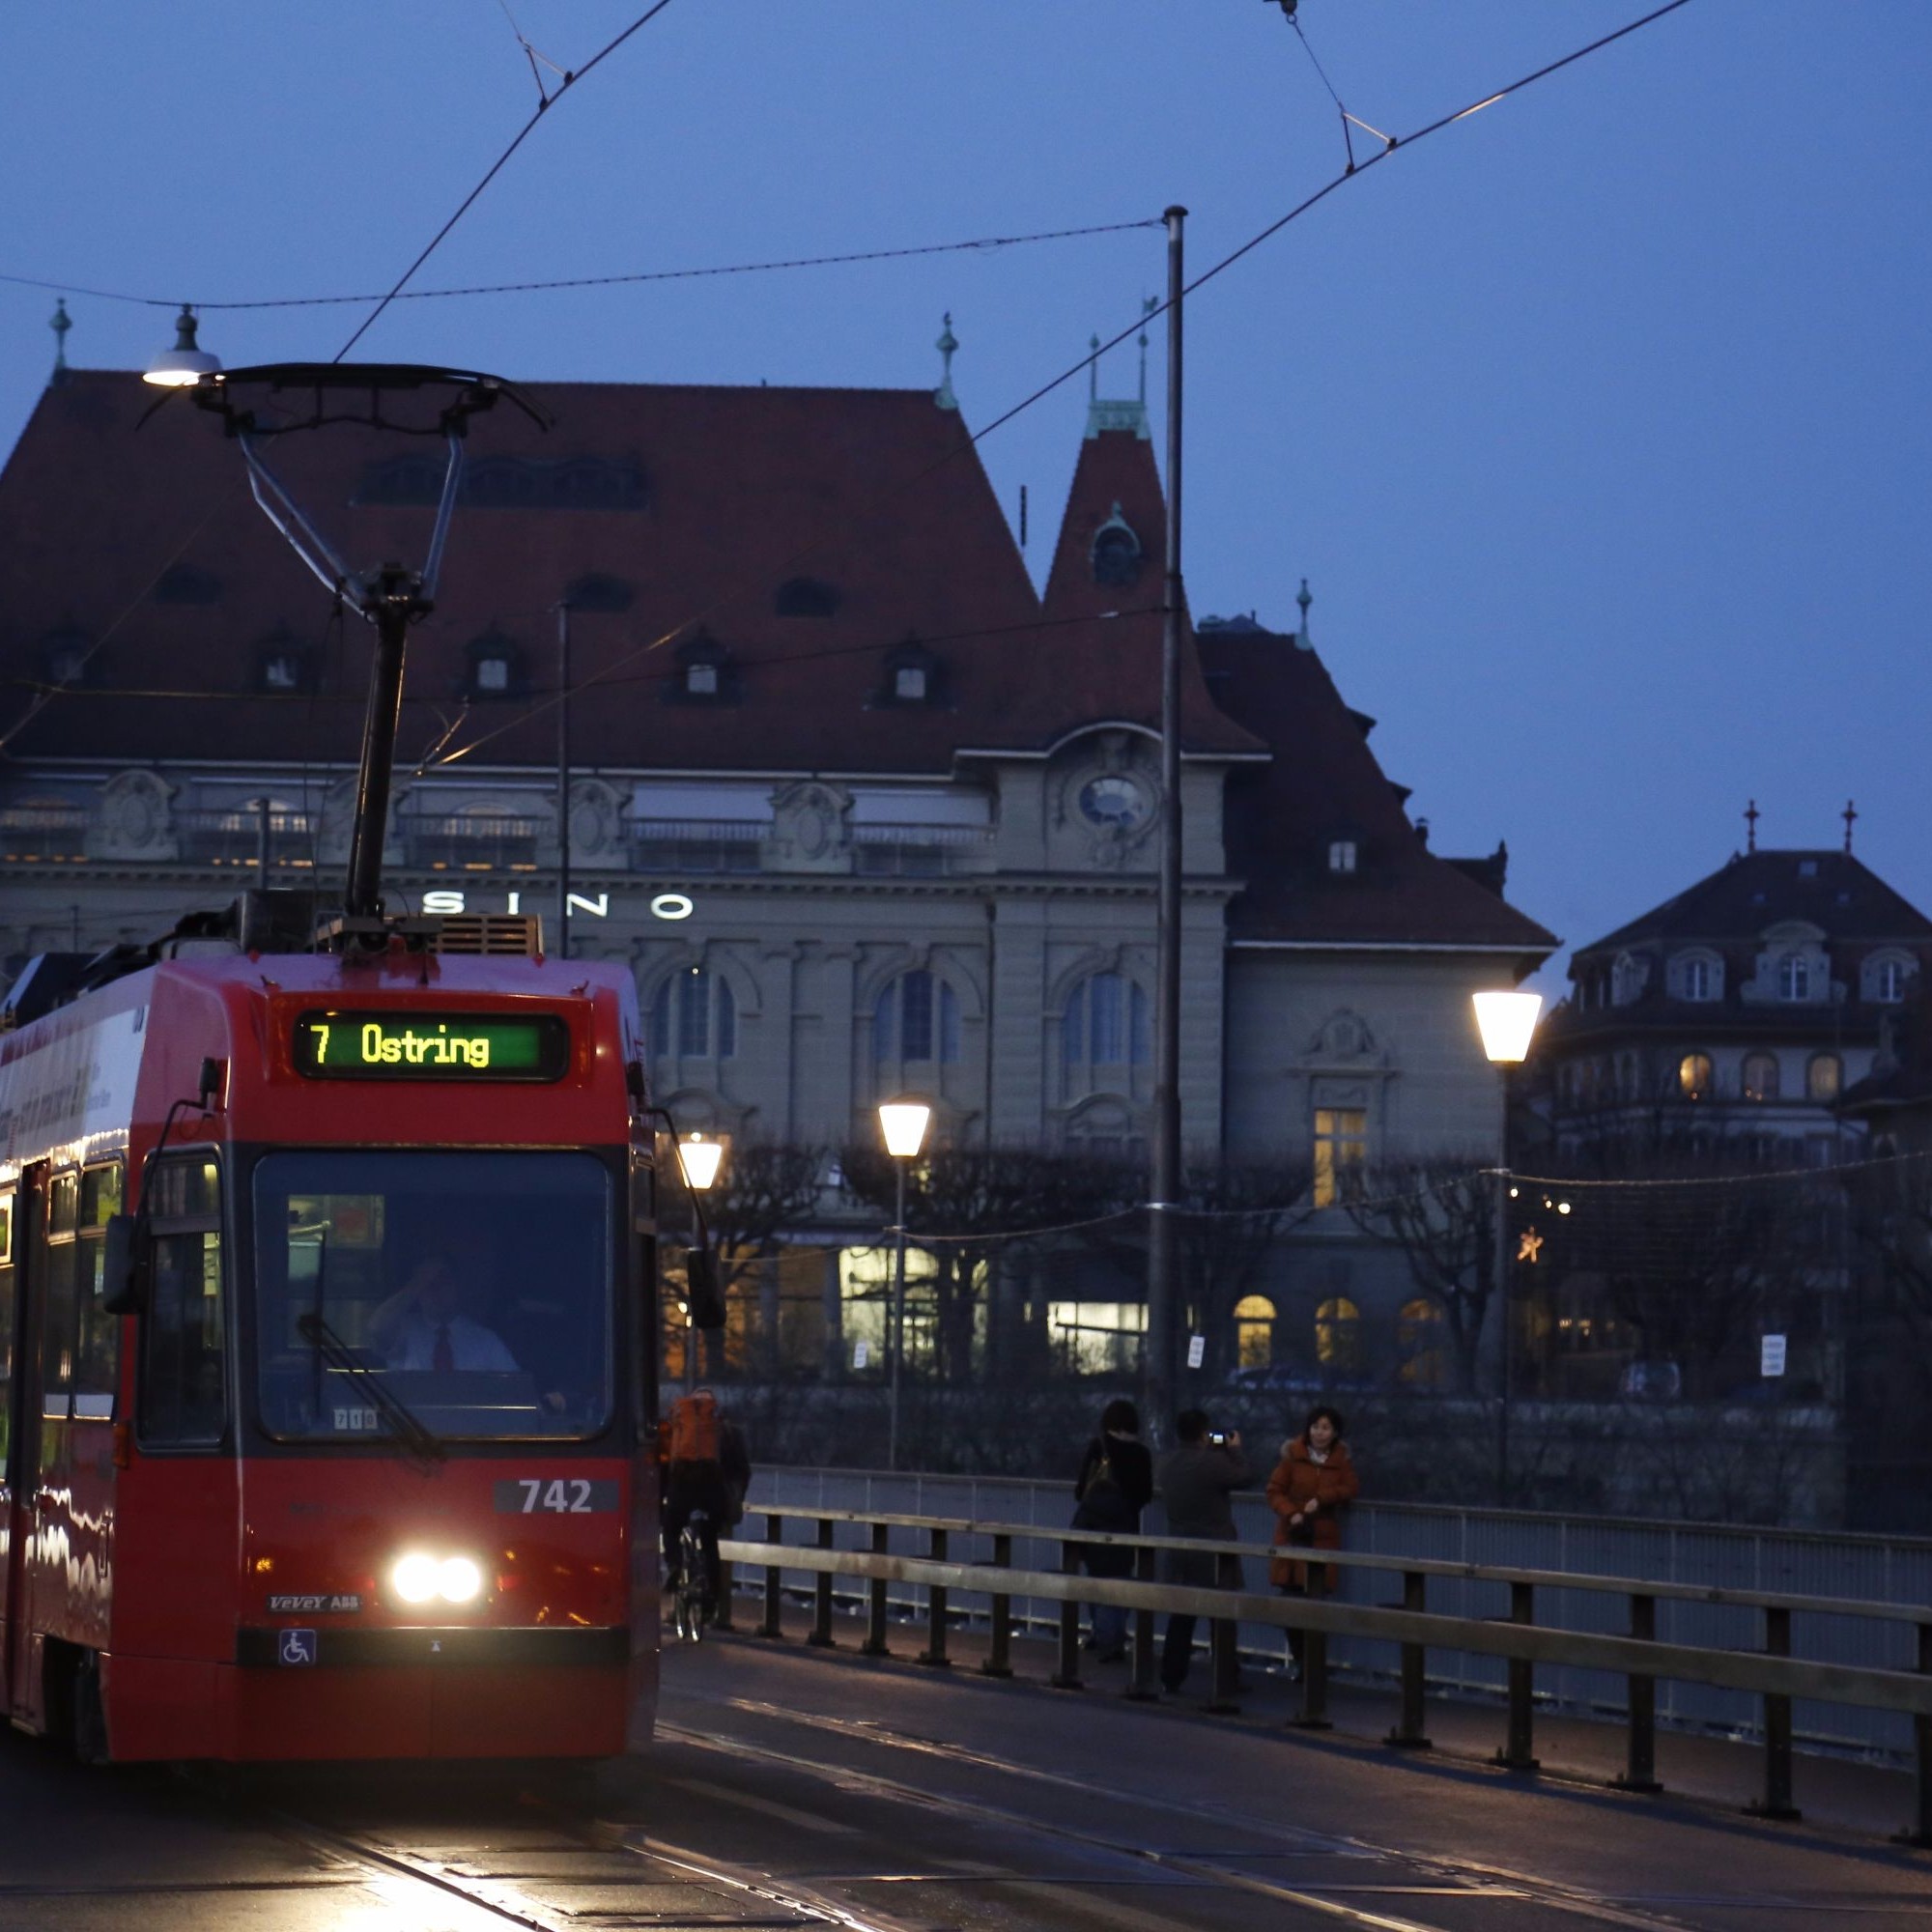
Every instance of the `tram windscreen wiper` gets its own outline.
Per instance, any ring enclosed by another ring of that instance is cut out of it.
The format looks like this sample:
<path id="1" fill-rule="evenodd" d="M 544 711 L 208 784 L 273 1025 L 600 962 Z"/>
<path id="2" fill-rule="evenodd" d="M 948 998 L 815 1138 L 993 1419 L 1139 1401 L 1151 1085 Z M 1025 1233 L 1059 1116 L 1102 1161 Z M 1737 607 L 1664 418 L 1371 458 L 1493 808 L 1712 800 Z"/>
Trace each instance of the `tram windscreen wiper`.
<path id="1" fill-rule="evenodd" d="M 410 1458 L 428 1467 L 440 1463 L 447 1458 L 446 1445 L 384 1384 L 381 1375 L 367 1365 L 317 1311 L 299 1316 L 297 1328 L 331 1369 L 355 1378 L 366 1390 L 371 1401 Z"/>

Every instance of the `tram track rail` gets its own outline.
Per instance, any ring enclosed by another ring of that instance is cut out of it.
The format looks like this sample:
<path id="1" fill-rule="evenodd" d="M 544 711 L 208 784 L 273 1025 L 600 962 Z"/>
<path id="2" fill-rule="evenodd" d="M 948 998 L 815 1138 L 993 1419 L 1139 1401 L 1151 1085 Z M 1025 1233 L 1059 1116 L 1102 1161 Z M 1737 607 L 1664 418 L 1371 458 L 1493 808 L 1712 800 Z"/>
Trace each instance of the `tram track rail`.
<path id="1" fill-rule="evenodd" d="M 1440 1932 L 1440 1925 L 1351 1901 L 1341 1893 L 1351 1890 L 1391 1897 L 1433 1893 L 1463 1903 L 1483 1898 L 1534 1905 L 1580 1921 L 1625 1928 L 1625 1932 L 1685 1932 L 1686 1920 L 1676 1915 L 1596 1895 L 1514 1867 L 1416 1853 L 1364 1838 L 1303 1831 L 1247 1817 L 1236 1818 L 1156 1796 L 1115 1792 L 1114 1802 L 1193 1824 L 1231 1824 L 1279 1847 L 1281 1854 L 1319 1852 L 1406 1868 L 1406 1877 L 1357 1885 L 1308 1887 L 1245 1872 L 1209 1858 L 1137 1845 L 1112 1835 L 1040 1818 L 1038 1814 L 908 1783 L 839 1761 L 660 1721 L 659 1732 L 691 1747 L 782 1767 L 879 1798 L 939 1806 L 992 1826 L 1074 1843 L 1128 1862 L 1294 1907 L 1365 1932 Z M 995 1759 L 957 1745 L 893 1731 L 869 1722 L 785 1710 L 751 1699 L 730 1698 L 725 1706 L 1020 1781 L 1091 1796 L 1090 1787 L 1062 1774 Z"/>

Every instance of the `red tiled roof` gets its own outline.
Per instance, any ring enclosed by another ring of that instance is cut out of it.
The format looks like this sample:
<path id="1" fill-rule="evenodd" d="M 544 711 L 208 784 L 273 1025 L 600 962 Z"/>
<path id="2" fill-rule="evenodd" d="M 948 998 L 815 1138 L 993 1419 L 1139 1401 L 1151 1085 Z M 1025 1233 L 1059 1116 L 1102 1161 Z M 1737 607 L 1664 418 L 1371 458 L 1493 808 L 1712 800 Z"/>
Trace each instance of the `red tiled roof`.
<path id="1" fill-rule="evenodd" d="M 547 469 L 580 457 L 641 472 L 641 508 L 458 508 L 437 610 L 412 635 L 399 753 L 416 756 L 457 712 L 472 641 L 494 627 L 518 645 L 531 695 L 554 687 L 555 603 L 567 586 L 592 574 L 617 578 L 635 593 L 628 611 L 573 618 L 573 681 L 602 670 L 611 678 L 572 705 L 573 757 L 582 766 L 945 773 L 957 747 L 1040 750 L 1097 719 L 1158 720 L 1159 618 L 1043 624 L 1041 608 L 960 417 L 923 392 L 568 384 L 529 389 L 555 421 L 546 437 L 505 408 L 476 421 L 469 440 L 472 468 L 505 457 Z M 212 420 L 179 398 L 134 433 L 155 394 L 128 373 L 74 372 L 44 393 L 0 479 L 0 730 L 9 732 L 29 701 L 18 681 L 44 678 L 47 639 L 70 628 L 90 643 L 117 624 L 90 668 L 97 690 L 55 698 L 7 747 L 15 756 L 355 758 L 370 641 L 353 616 L 315 699 L 255 694 L 258 648 L 277 626 L 319 642 L 330 602 L 250 500 L 240 457 Z M 422 559 L 431 509 L 353 501 L 374 465 L 440 446 L 343 426 L 272 443 L 270 462 L 352 568 Z M 549 764 L 556 737 L 552 708 L 480 697 L 449 742 L 454 749 L 489 733 L 479 764 Z M 739 702 L 665 703 L 676 652 L 638 649 L 676 626 L 686 641 L 699 623 L 735 662 Z M 912 635 L 938 655 L 944 703 L 882 704 L 889 652 Z M 1253 741 L 1214 711 L 1191 664 L 1186 729 L 1190 750 L 1247 750 Z M 774 593 L 792 578 L 813 578 L 838 593 L 832 616 L 777 616 Z M 152 586 L 171 564 L 217 586 L 213 601 L 157 601 Z M 1147 529 L 1159 541 L 1158 482 L 1143 444 L 1128 489 L 1154 494 Z M 1080 468 L 1107 469 L 1114 452 L 1090 442 Z M 1159 603 L 1157 558 L 1135 595 Z M 107 693 L 204 693 L 200 701 Z"/>
<path id="2" fill-rule="evenodd" d="M 1227 793 L 1229 870 L 1250 883 L 1229 911 L 1234 940 L 1518 950 L 1525 972 L 1559 943 L 1554 936 L 1423 843 L 1366 742 L 1365 722 L 1344 703 L 1319 656 L 1291 638 L 1245 625 L 1203 629 L 1200 654 L 1215 702 L 1277 752 L 1270 763 L 1233 772 Z M 1329 845 L 1338 839 L 1355 843 L 1358 868 L 1350 876 L 1329 870 Z"/>

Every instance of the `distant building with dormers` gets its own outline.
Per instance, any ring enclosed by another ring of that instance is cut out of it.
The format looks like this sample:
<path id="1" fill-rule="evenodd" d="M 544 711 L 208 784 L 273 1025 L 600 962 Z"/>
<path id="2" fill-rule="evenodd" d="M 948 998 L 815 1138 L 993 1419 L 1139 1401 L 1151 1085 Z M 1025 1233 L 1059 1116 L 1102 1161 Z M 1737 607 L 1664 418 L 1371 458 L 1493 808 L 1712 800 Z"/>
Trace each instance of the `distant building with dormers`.
<path id="1" fill-rule="evenodd" d="M 554 422 L 543 436 L 506 408 L 475 421 L 436 611 L 412 635 L 384 879 L 394 909 L 541 913 L 555 943 L 560 827 L 568 823 L 571 952 L 627 964 L 639 984 L 655 1093 L 688 1127 L 829 1150 L 875 1135 L 878 1100 L 921 1096 L 952 1145 L 1069 1149 L 1144 1159 L 1152 1096 L 1152 1025 L 1164 499 L 1142 404 L 1094 399 L 1042 595 L 996 501 L 948 382 L 937 392 L 578 384 L 529 385 Z M 10 960 L 144 938 L 254 882 L 340 891 L 371 645 L 262 519 L 218 426 L 178 399 L 134 433 L 153 397 L 130 373 L 67 371 L 45 390 L 0 480 L 0 952 Z M 1432 853 L 1307 636 L 1208 618 L 1184 633 L 1182 1123 L 1190 1158 L 1311 1163 L 1337 1261 L 1243 1317 L 1248 1359 L 1311 1360 L 1318 1316 L 1397 1333 L 1402 1262 L 1383 1255 L 1384 1292 L 1336 1200 L 1345 1172 L 1413 1154 L 1495 1155 L 1501 1108 L 1470 1019 L 1469 992 L 1522 978 L 1557 941 L 1503 899 L 1500 859 L 1461 866 Z M 423 554 L 440 457 L 347 424 L 276 442 L 277 474 L 354 567 Z M 570 680 L 568 819 L 557 809 L 562 607 Z"/>
<path id="2" fill-rule="evenodd" d="M 1535 1061 L 1557 1150 L 1583 1158 L 1615 1146 L 1719 1150 L 1734 1157 L 1824 1164 L 1839 1159 L 1862 1130 L 1839 1112 L 1840 1095 L 1871 1072 L 1887 1029 L 1932 966 L 1932 923 L 1848 851 L 1752 849 L 1644 915 L 1572 954 L 1570 996 L 1550 1014 L 1536 1042 Z"/>

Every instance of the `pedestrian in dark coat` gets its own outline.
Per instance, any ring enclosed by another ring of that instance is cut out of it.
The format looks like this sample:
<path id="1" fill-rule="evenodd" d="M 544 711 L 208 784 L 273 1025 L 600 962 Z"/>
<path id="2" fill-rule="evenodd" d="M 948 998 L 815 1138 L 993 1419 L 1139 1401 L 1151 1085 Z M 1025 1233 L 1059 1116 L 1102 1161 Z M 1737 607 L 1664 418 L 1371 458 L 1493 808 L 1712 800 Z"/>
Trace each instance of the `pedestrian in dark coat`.
<path id="1" fill-rule="evenodd" d="M 1138 1413 L 1132 1402 L 1117 1398 L 1103 1409 L 1100 1432 L 1087 1446 L 1075 1487 L 1076 1508 L 1071 1526 L 1111 1534 L 1139 1533 L 1142 1512 L 1153 1494 L 1151 1455 L 1138 1437 Z M 1098 1652 L 1101 1662 L 1118 1662 L 1124 1656 L 1127 1610 L 1122 1605 L 1096 1604 L 1091 1607 L 1092 1631 L 1087 1647 Z M 1088 1573 L 1094 1577 L 1122 1578 L 1134 1574 L 1134 1550 L 1113 1545 L 1088 1545 L 1082 1552 Z"/>
<path id="2" fill-rule="evenodd" d="M 1171 1537 L 1232 1542 L 1236 1540 L 1231 1495 L 1253 1481 L 1254 1473 L 1242 1451 L 1238 1432 L 1211 1433 L 1206 1413 L 1198 1408 L 1184 1411 L 1176 1419 L 1177 1445 L 1159 1465 L 1158 1486 Z M 1198 1588 L 1239 1588 L 1239 1559 L 1206 1551 L 1171 1550 L 1166 1553 L 1166 1581 Z M 1190 1667 L 1196 1617 L 1176 1611 L 1169 1616 L 1163 1642 L 1161 1679 L 1170 1695 L 1180 1690 Z"/>
<path id="3" fill-rule="evenodd" d="M 1322 1404 L 1310 1412 L 1301 1435 L 1284 1443 L 1282 1457 L 1266 1486 L 1267 1499 L 1277 1518 L 1273 1544 L 1287 1549 L 1320 1550 L 1339 1548 L 1342 1541 L 1341 1513 L 1359 1492 L 1359 1478 L 1350 1452 L 1343 1439 L 1344 1418 L 1334 1407 Z M 1307 1595 L 1311 1580 L 1308 1561 L 1279 1555 L 1270 1564 L 1270 1578 L 1285 1595 Z M 1290 1675 L 1298 1675 L 1303 1651 L 1304 1632 L 1289 1629 Z M 1321 1566 L 1321 1591 L 1325 1594 L 1337 1586 L 1335 1566 Z"/>

